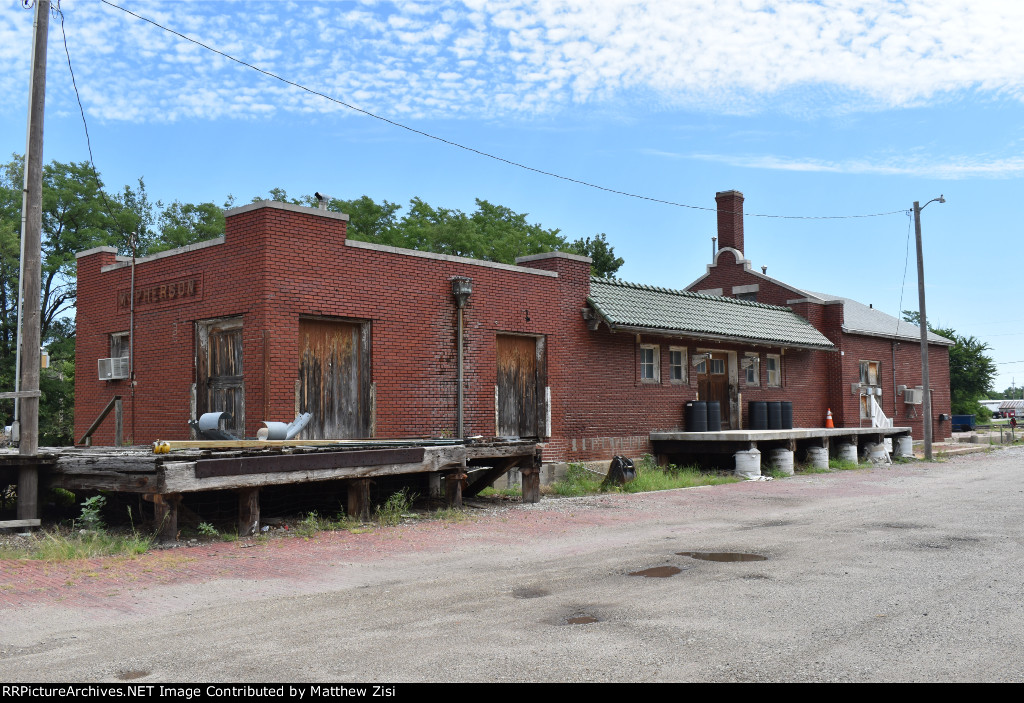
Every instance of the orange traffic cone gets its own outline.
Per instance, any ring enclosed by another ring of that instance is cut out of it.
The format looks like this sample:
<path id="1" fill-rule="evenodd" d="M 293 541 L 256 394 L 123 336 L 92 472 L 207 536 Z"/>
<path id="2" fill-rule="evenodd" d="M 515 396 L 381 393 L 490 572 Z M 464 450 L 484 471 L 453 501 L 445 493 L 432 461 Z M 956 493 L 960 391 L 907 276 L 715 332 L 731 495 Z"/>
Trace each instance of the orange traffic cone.
<path id="1" fill-rule="evenodd" d="M 830 407 L 827 412 L 825 423 L 825 428 L 835 428 Z"/>

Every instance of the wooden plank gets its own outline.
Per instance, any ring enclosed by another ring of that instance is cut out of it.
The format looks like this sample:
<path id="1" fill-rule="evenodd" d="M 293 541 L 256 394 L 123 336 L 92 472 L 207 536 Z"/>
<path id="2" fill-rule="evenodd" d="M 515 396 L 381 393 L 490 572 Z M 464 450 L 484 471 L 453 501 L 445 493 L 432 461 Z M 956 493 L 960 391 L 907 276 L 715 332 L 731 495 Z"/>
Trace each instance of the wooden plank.
<path id="1" fill-rule="evenodd" d="M 391 476 L 416 473 L 439 471 L 461 463 L 466 455 L 462 446 L 426 448 L 422 463 L 417 464 L 405 463 L 295 471 L 200 478 L 195 475 L 195 461 L 167 462 L 162 465 L 161 491 L 187 492 L 222 489 L 233 489 L 248 486 L 280 485 L 339 479 L 366 478 L 380 476 Z"/>
<path id="2" fill-rule="evenodd" d="M 41 519 L 19 519 L 17 520 L 10 520 L 0 521 L 0 528 L 36 527 L 41 525 Z"/>
<path id="3" fill-rule="evenodd" d="M 309 440 L 296 439 L 288 440 L 269 440 L 244 439 L 240 440 L 159 440 L 153 443 L 153 452 L 159 447 L 166 446 L 171 452 L 189 449 L 261 449 L 291 447 L 369 447 L 440 446 L 462 445 L 461 440 L 409 439 L 383 440 L 351 439 L 331 439 Z"/>
<path id="4" fill-rule="evenodd" d="M 525 457 L 497 458 L 494 466 L 485 471 L 478 472 L 473 475 L 473 480 L 462 492 L 463 497 L 472 497 L 477 495 L 485 488 L 491 485 L 495 481 L 506 473 L 518 463 L 525 460 Z"/>
<path id="5" fill-rule="evenodd" d="M 41 391 L 37 390 L 29 390 L 27 391 L 6 392 L 0 393 L 0 400 L 5 399 L 35 398 L 41 397 Z"/>
<path id="6" fill-rule="evenodd" d="M 279 472 L 371 466 L 400 463 L 411 463 L 418 464 L 423 461 L 425 450 L 421 447 L 386 449 L 363 451 L 331 452 L 269 456 L 244 456 L 228 458 L 204 459 L 196 461 L 195 472 L 197 478 L 202 478 L 260 473 L 275 473 Z"/>

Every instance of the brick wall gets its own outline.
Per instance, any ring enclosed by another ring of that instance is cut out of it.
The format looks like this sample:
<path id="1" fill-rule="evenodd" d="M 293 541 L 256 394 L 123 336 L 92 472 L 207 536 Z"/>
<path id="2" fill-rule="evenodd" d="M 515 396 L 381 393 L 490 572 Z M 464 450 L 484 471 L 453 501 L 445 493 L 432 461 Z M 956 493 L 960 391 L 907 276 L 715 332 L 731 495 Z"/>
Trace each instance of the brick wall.
<path id="1" fill-rule="evenodd" d="M 862 425 L 859 396 L 852 393 L 850 384 L 859 382 L 859 362 L 864 359 L 880 363 L 883 411 L 899 426 L 911 426 L 915 438 L 923 438 L 922 406 L 908 406 L 893 393 L 893 343 L 890 339 L 843 333 L 843 305 L 832 301 L 824 304 L 808 301 L 803 293 L 756 272 L 748 261 L 738 260 L 732 251 L 720 251 L 705 275 L 689 286 L 692 291 L 721 288 L 724 296 L 731 297 L 734 286 L 758 285 L 758 302 L 789 307 L 810 322 L 835 344 L 839 352 L 804 352 L 805 357 L 799 367 L 806 377 L 801 379 L 790 377 L 795 424 L 801 416 L 808 426 L 820 426 L 826 410 L 830 407 L 836 427 L 856 427 Z M 929 357 L 933 402 L 933 437 L 938 441 L 951 435 L 949 422 L 939 422 L 938 415 L 950 412 L 949 370 L 948 351 L 945 346 L 930 345 Z M 899 340 L 895 348 L 895 384 L 911 387 L 921 384 L 920 344 L 909 340 Z M 801 415 L 797 410 L 798 404 L 806 409 Z"/>
<path id="2" fill-rule="evenodd" d="M 129 331 L 130 265 L 107 248 L 83 252 L 78 259 L 78 280 L 75 438 L 79 437 L 115 393 L 124 396 L 125 439 L 136 443 L 189 438 L 187 422 L 193 415 L 197 321 L 240 316 L 243 320 L 246 437 L 255 435 L 263 420 L 288 421 L 294 417 L 300 317 L 356 319 L 370 324 L 370 368 L 375 397 L 375 437 L 386 438 L 455 436 L 457 425 L 456 309 L 449 280 L 455 275 L 473 278 L 473 292 L 464 311 L 464 354 L 465 434 L 495 435 L 496 335 L 523 334 L 545 339 L 552 434 L 544 446 L 545 461 L 606 459 L 620 452 L 633 456 L 649 451 L 648 432 L 682 426 L 684 404 L 698 395 L 689 359 L 700 348 L 760 355 L 760 385 L 748 387 L 739 379 L 744 417 L 748 401 L 792 400 L 797 426 L 822 426 L 826 409 L 856 370 L 854 356 L 653 336 L 589 330 L 582 314 L 589 288 L 589 259 L 560 253 L 525 258 L 515 267 L 346 241 L 346 217 L 279 203 L 259 203 L 230 211 L 224 239 L 140 260 L 136 268 L 135 397 L 127 381 L 97 381 L 96 360 L 110 356 L 110 334 Z M 831 339 L 840 337 L 841 306 L 804 305 L 803 313 Z M 660 345 L 661 383 L 651 384 L 639 380 L 639 343 Z M 687 382 L 671 383 L 668 350 L 672 345 L 687 348 Z M 898 348 L 898 383 L 914 386 L 912 355 L 916 344 Z M 714 280 L 742 286 L 751 282 L 737 264 L 713 268 Z M 767 388 L 765 354 L 782 354 L 782 388 Z M 948 361 L 938 347 L 933 356 L 933 379 L 948 378 Z M 934 381 L 936 413 L 949 411 L 948 391 Z M 113 421 L 109 418 L 94 436 L 95 444 L 113 443 Z M 877 354 L 885 376 L 887 358 L 867 338 L 857 352 Z M 832 407 L 838 424 L 852 412 L 843 396 L 842 407 Z M 772 295 L 793 297 L 781 287 Z M 733 254 L 722 251 L 720 263 Z"/>

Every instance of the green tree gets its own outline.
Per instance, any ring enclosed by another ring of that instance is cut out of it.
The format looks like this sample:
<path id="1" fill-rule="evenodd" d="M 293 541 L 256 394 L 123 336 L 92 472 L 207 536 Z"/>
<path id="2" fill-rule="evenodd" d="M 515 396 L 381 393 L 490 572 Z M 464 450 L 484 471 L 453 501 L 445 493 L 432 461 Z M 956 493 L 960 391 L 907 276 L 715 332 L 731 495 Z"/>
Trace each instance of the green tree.
<path id="1" fill-rule="evenodd" d="M 211 202 L 197 204 L 185 203 L 176 200 L 159 213 L 157 225 L 158 233 L 156 239 L 149 248 L 149 254 L 196 243 L 223 236 L 225 229 L 225 219 L 223 210 Z"/>
<path id="2" fill-rule="evenodd" d="M 956 414 L 974 414 L 984 416 L 988 413 L 977 401 L 989 396 L 996 373 L 995 364 L 991 357 L 985 353 L 991 347 L 972 336 L 961 336 L 954 329 L 935 327 L 929 324 L 929 331 L 953 341 L 954 345 L 949 348 L 950 387 L 952 412 Z M 920 325 L 920 314 L 916 311 L 903 310 L 904 320 Z"/>
<path id="3" fill-rule="evenodd" d="M 103 191 L 102 183 L 87 162 L 69 163 L 51 162 L 43 167 L 42 230 L 41 339 L 50 352 L 52 368 L 42 371 L 40 381 L 40 441 L 43 445 L 72 442 L 74 363 L 74 324 L 68 315 L 76 300 L 76 252 L 97 246 L 118 244 L 114 215 L 121 210 Z M 14 380 L 20 249 L 23 158 L 14 154 L 10 162 L 0 165 L 0 314 L 0 381 L 5 389 L 13 388 Z M 13 408 L 12 401 L 3 401 L 2 407 L 8 419 Z"/>
<path id="4" fill-rule="evenodd" d="M 609 245 L 605 233 L 600 233 L 594 237 L 580 238 L 570 244 L 571 252 L 592 258 L 591 271 L 592 275 L 605 278 L 612 277 L 625 262 L 621 257 L 615 257 L 614 248 Z"/>

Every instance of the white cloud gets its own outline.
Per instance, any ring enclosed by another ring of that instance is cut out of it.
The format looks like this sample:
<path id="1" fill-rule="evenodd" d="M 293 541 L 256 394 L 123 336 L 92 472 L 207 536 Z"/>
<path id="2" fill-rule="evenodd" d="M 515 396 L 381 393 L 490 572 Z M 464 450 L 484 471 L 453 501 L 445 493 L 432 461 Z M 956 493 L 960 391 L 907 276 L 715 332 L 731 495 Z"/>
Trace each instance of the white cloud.
<path id="1" fill-rule="evenodd" d="M 804 159 L 766 155 L 681 154 L 646 149 L 647 154 L 669 158 L 692 159 L 722 163 L 741 168 L 809 172 L 821 172 L 855 174 L 900 175 L 951 180 L 979 177 L 1010 178 L 1024 176 L 1024 157 L 959 156 L 940 161 L 930 160 L 912 155 L 898 158 L 858 159 L 835 161 L 808 158 Z"/>
<path id="2" fill-rule="evenodd" d="M 1024 97 L 1024 3 L 941 0 L 679 0 L 641 3 L 624 0 L 467 0 L 438 3 L 333 3 L 179 2 L 136 0 L 129 9 L 265 69 L 320 90 L 326 81 L 337 99 L 358 99 L 366 109 L 383 114 L 502 116 L 560 111 L 571 105 L 602 106 L 640 90 L 656 110 L 680 108 L 729 114 L 779 110 L 802 115 L 915 106 L 979 93 L 1014 101 Z M 337 111 L 337 105 L 313 99 L 106 5 L 86 0 L 63 0 L 68 41 L 80 86 L 90 86 L 87 113 L 111 120 L 217 119 L 228 114 L 218 105 L 233 104 L 231 116 L 261 116 L 274 111 Z M 0 5 L 0 105 L 20 104 L 27 76 L 32 14 L 14 3 Z M 50 58 L 56 100 L 72 105 L 70 82 L 59 73 L 64 61 L 58 26 L 51 25 Z M 259 95 L 238 105 L 233 95 L 239 82 Z M 194 100 L 198 88 L 213 98 L 205 109 Z M 430 76 L 444 76 L 446 90 L 437 94 Z M 137 103 L 133 110 L 122 109 L 130 96 Z M 187 78 L 175 77 L 188 66 Z"/>

